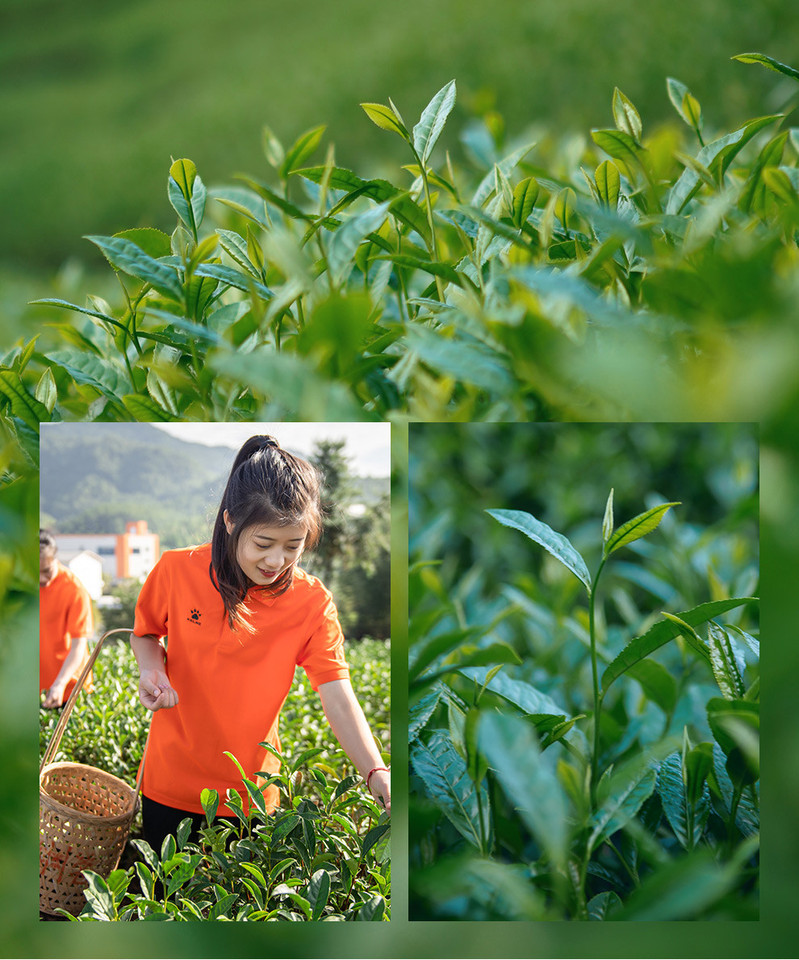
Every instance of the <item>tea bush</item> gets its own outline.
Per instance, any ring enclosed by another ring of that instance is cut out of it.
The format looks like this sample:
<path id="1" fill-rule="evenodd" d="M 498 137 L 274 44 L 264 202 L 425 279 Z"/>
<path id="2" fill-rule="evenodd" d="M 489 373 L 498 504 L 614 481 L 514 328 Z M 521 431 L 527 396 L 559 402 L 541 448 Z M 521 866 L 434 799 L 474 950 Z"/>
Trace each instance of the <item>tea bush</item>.
<path id="1" fill-rule="evenodd" d="M 378 920 L 390 917 L 390 871 L 387 816 L 361 788 L 346 755 L 336 744 L 303 671 L 299 670 L 281 715 L 281 740 L 289 754 L 277 783 L 282 792 L 281 810 L 268 817 L 255 800 L 249 814 L 241 810 L 234 822 L 208 822 L 200 845 L 187 844 L 187 829 L 154 852 L 141 837 L 140 818 L 134 824 L 122 867 L 105 880 L 93 874 L 86 895 L 89 904 L 80 919 L 281 919 Z M 89 763 L 134 784 L 150 720 L 136 697 L 138 673 L 130 645 L 117 641 L 102 651 L 94 672 L 94 692 L 79 696 L 55 759 Z M 369 639 L 349 645 L 347 656 L 360 701 L 386 759 L 390 753 L 390 660 L 388 643 Z M 40 749 L 43 754 L 58 719 L 55 711 L 40 709 Z M 206 811 L 212 811 L 218 802 L 208 793 Z M 254 784 L 244 783 L 242 792 L 253 797 Z"/>
<path id="2" fill-rule="evenodd" d="M 732 131 L 715 130 L 695 94 L 671 77 L 665 89 L 681 124 L 648 131 L 634 104 L 617 88 L 611 104 L 614 126 L 591 130 L 590 141 L 518 143 L 497 128 L 472 124 L 465 133 L 471 166 L 457 167 L 435 148 L 456 99 L 455 80 L 440 90 L 412 126 L 393 104 L 363 103 L 365 114 L 394 141 L 406 163 L 395 183 L 337 166 L 331 145 L 321 163 L 310 163 L 323 144 L 324 127 L 315 127 L 286 147 L 267 130 L 264 142 L 272 176 L 242 176 L 238 184 L 209 190 L 191 160 L 177 159 L 169 170 L 167 194 L 178 220 L 172 235 L 148 227 L 88 238 L 110 263 L 121 290 L 114 302 L 92 295 L 83 304 L 45 297 L 49 333 L 19 343 L 0 363 L 0 392 L 8 423 L 30 447 L 41 420 L 198 419 L 598 419 L 682 417 L 700 407 L 708 420 L 746 407 L 759 415 L 792 383 L 796 346 L 792 331 L 776 319 L 789 314 L 795 295 L 799 217 L 798 137 L 781 112 L 746 120 Z M 793 84 L 799 72 L 760 54 L 738 58 L 771 69 Z M 768 378 L 769 396 L 756 385 Z"/>
<path id="3" fill-rule="evenodd" d="M 388 857 L 388 817 L 371 798 L 351 794 L 359 777 L 329 780 L 321 766 L 310 762 L 317 751 L 304 751 L 286 772 L 269 780 L 279 784 L 287 807 L 271 815 L 265 813 L 262 795 L 255 783 L 244 778 L 242 795 L 228 793 L 227 803 L 235 809 L 236 817 L 214 820 L 219 800 L 215 790 L 202 792 L 208 825 L 202 829 L 199 843 L 188 842 L 192 821 L 184 819 L 175 837 L 167 836 L 158 854 L 143 839 L 131 841 L 143 859 L 126 870 L 114 870 L 106 880 L 88 870 L 87 906 L 76 919 L 80 921 L 119 920 L 326 920 L 381 920 L 390 918 L 390 865 Z M 316 802 L 295 791 L 306 764 L 314 792 L 321 796 Z M 252 804 L 249 814 L 244 812 L 242 796 L 248 796 Z"/>
<path id="4" fill-rule="evenodd" d="M 411 914 L 414 919 L 609 920 L 757 919 L 758 915 L 760 647 L 757 626 L 757 451 L 750 425 L 416 425 L 411 427 L 410 739 L 411 777 Z M 682 497 L 682 481 L 698 502 L 675 504 L 664 492 Z M 550 524 L 569 514 L 568 540 Z M 619 484 L 617 503 L 604 485 L 616 474 Z M 626 505 L 636 499 L 645 509 L 630 520 Z"/>

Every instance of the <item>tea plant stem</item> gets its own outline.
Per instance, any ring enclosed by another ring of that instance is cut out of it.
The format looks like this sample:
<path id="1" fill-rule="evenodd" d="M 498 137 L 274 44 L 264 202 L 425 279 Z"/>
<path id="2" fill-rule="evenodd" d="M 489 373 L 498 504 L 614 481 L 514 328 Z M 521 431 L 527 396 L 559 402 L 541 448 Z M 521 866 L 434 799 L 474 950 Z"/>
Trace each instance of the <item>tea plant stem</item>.
<path id="1" fill-rule="evenodd" d="M 734 790 L 731 802 L 730 817 L 728 824 L 728 842 L 730 854 L 734 848 L 734 838 L 736 827 L 736 820 L 738 807 L 743 793 L 743 785 L 734 786 Z"/>
<path id="2" fill-rule="evenodd" d="M 591 763 L 590 795 L 592 808 L 596 809 L 596 790 L 598 778 L 601 697 L 599 687 L 595 628 L 595 601 L 598 582 L 607 558 L 603 556 L 592 583 L 589 600 L 589 631 L 592 674 L 594 717 L 593 740 Z"/>
<path id="3" fill-rule="evenodd" d="M 612 851 L 613 851 L 623 867 L 636 887 L 639 887 L 640 881 L 636 871 L 635 872 L 627 862 L 620 851 L 612 841 L 609 838 L 606 842 Z"/>
<path id="4" fill-rule="evenodd" d="M 485 832 L 484 811 L 481 784 L 475 783 L 477 796 L 480 839 L 480 848 L 483 856 L 488 856 L 489 852 L 487 848 L 487 841 Z"/>
<path id="5" fill-rule="evenodd" d="M 439 258 L 431 197 L 427 172 L 425 164 L 415 149 L 412 151 L 420 169 L 420 174 L 422 182 L 428 221 L 431 233 L 431 238 L 430 251 L 434 260 L 438 262 Z M 444 297 L 443 289 L 441 278 L 436 275 L 435 282 L 439 298 L 443 303 Z"/>

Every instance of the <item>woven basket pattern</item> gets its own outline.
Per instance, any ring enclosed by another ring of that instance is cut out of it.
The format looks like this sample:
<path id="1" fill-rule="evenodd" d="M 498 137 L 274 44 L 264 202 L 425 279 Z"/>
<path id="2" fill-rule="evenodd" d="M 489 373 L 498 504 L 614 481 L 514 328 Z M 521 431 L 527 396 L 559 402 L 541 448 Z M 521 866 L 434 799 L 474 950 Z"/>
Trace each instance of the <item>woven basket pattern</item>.
<path id="1" fill-rule="evenodd" d="M 88 884 L 81 872 L 89 869 L 105 877 L 117 866 L 137 807 L 137 792 L 120 779 L 97 768 L 79 763 L 62 762 L 45 765 L 40 776 L 40 910 L 53 915 L 59 907 L 77 915 L 86 903 L 83 892 Z"/>

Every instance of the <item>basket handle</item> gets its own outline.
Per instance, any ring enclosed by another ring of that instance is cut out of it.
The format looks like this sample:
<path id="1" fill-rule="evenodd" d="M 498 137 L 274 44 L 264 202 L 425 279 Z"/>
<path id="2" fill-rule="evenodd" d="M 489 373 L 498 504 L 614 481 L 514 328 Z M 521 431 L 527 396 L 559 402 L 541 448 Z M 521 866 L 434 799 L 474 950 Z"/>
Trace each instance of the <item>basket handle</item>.
<path id="1" fill-rule="evenodd" d="M 128 628 L 114 628 L 103 634 L 95 646 L 76 683 L 63 709 L 57 725 L 44 754 L 40 767 L 40 774 L 46 765 L 51 762 L 61 742 L 68 720 L 81 689 L 95 662 L 106 639 L 112 635 L 122 633 L 132 635 L 133 630 Z M 144 760 L 149 740 L 149 729 L 135 787 L 136 796 L 139 793 L 143 776 Z"/>

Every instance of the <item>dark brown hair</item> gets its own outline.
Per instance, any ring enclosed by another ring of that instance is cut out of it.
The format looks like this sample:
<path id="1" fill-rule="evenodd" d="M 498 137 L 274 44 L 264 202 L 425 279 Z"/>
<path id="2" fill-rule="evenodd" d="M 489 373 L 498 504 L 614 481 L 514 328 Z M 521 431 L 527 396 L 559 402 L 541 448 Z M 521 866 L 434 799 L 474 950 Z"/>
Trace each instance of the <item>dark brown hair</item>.
<path id="1" fill-rule="evenodd" d="M 57 552 L 57 546 L 55 538 L 49 530 L 40 527 L 39 534 L 40 557 L 43 554 L 51 554 L 55 556 Z"/>
<path id="2" fill-rule="evenodd" d="M 246 596 L 251 583 L 237 562 L 237 549 L 242 534 L 253 525 L 281 526 L 302 525 L 307 530 L 303 550 L 312 549 L 318 542 L 322 533 L 321 478 L 315 467 L 307 461 L 282 449 L 273 437 L 257 434 L 245 442 L 235 459 L 221 501 L 214 526 L 211 547 L 211 577 L 222 598 L 230 626 L 240 625 L 248 630 Z M 292 564 L 272 585 L 262 588 L 275 597 L 291 587 L 294 568 Z M 233 524 L 232 532 L 228 533 L 224 516 L 226 511 Z"/>

